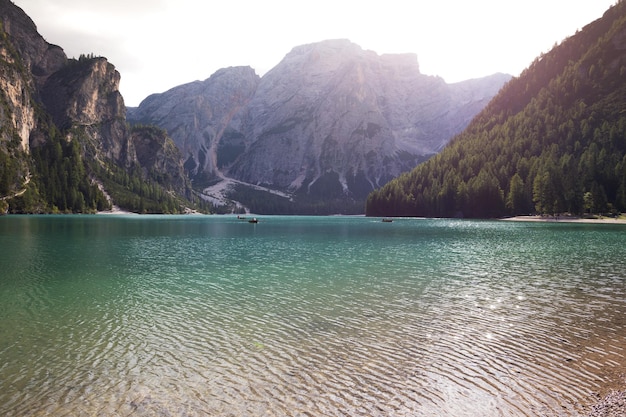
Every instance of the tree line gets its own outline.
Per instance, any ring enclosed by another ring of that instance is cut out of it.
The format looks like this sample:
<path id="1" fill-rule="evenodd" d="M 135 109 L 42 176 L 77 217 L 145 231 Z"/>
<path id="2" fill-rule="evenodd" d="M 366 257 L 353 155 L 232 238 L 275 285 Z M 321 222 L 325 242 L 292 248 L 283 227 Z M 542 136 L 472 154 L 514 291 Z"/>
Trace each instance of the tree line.
<path id="1" fill-rule="evenodd" d="M 187 207 L 193 207 L 202 212 L 210 212 L 211 205 L 196 198 L 193 202 L 167 189 L 161 174 L 154 172 L 145 172 L 138 163 L 130 167 L 123 167 L 109 161 L 99 161 L 88 157 L 83 147 L 90 147 L 82 138 L 80 132 L 76 131 L 71 140 L 67 140 L 55 126 L 46 121 L 44 116 L 40 121 L 40 126 L 49 126 L 43 143 L 31 147 L 30 163 L 32 178 L 22 195 L 6 200 L 4 210 L 13 213 L 91 213 L 111 209 L 111 203 L 97 185 L 99 180 L 116 205 L 128 211 L 139 213 L 159 213 L 170 214 L 183 213 Z M 0 177 L 4 179 L 6 170 L 0 170 Z"/>
<path id="2" fill-rule="evenodd" d="M 524 73 L 510 81 L 463 133 L 459 135 L 439 154 L 369 195 L 366 205 L 366 214 L 383 216 L 472 217 L 497 217 L 520 214 L 591 213 L 615 214 L 626 210 L 626 82 L 626 53 L 615 40 L 626 30 L 626 2 L 619 2 L 600 19 L 554 48 L 551 52 L 538 58 Z"/>

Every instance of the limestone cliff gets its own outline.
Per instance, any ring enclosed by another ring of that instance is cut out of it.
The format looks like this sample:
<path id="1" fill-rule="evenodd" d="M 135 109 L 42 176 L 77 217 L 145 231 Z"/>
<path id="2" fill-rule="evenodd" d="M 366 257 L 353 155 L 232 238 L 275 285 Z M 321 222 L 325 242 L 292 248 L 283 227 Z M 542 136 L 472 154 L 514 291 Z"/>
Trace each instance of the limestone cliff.
<path id="1" fill-rule="evenodd" d="M 5 197 L 21 193 L 22 187 L 30 180 L 30 172 L 26 156 L 30 149 L 29 138 L 36 125 L 36 118 L 33 98 L 35 94 L 35 81 L 31 75 L 30 69 L 34 60 L 39 66 L 48 49 L 44 42 L 38 42 L 35 36 L 32 42 L 18 42 L 17 39 L 28 39 L 34 26 L 33 22 L 24 14 L 10 3 L 3 0 L 0 4 L 0 146 L 0 197 Z M 23 50 L 32 50 L 32 54 L 35 58 L 25 61 L 22 57 Z M 6 211 L 6 203 L 4 203 L 1 211 Z"/>
<path id="2" fill-rule="evenodd" d="M 2 212 L 14 203 L 13 211 L 47 211 L 51 210 L 76 211 L 92 210 L 96 209 L 95 183 L 106 183 L 123 193 L 125 200 L 130 201 L 128 185 L 115 183 L 130 176 L 122 174 L 124 170 L 152 184 L 150 190 L 156 190 L 154 183 L 167 177 L 166 188 L 181 195 L 188 194 L 189 184 L 184 172 L 181 155 L 164 132 L 157 133 L 139 129 L 132 132 L 126 123 L 124 102 L 119 90 L 120 75 L 105 58 L 81 56 L 78 60 L 68 59 L 60 47 L 48 44 L 39 34 L 34 23 L 23 11 L 8 0 L 0 0 L 0 127 L 0 199 L 3 203 Z M 24 195 L 23 201 L 15 203 L 16 197 Z M 71 172 L 73 176 L 70 182 L 67 178 Z M 115 193 L 111 193 L 115 204 Z"/>
<path id="3" fill-rule="evenodd" d="M 461 131 L 469 121 L 468 116 L 486 104 L 458 93 L 440 78 L 420 74 L 416 55 L 411 54 L 379 56 L 346 40 L 333 40 L 296 47 L 273 69 L 263 77 L 255 95 L 246 108 L 247 125 L 241 127 L 248 147 L 229 170 L 229 174 L 244 181 L 290 190 L 311 190 L 319 179 L 329 175 L 338 178 L 344 194 L 361 197 L 440 150 L 453 135 Z M 487 84 L 493 87 L 467 85 L 467 89 L 481 97 L 494 95 L 505 80 L 501 79 Z"/>
<path id="4" fill-rule="evenodd" d="M 150 175 L 149 169 L 158 176 L 160 183 L 169 189 L 187 191 L 188 185 L 188 179 L 183 168 L 181 154 L 179 150 L 167 134 L 167 132 L 153 126 L 146 126 L 133 128 L 130 136 L 131 144 L 137 156 L 137 160 L 140 166 L 146 170 L 146 175 Z"/>
<path id="5" fill-rule="evenodd" d="M 260 80 L 251 67 L 233 67 L 219 70 L 205 81 L 198 81 L 173 88 L 165 93 L 152 95 L 145 99 L 138 108 L 128 108 L 128 118 L 136 123 L 157 125 L 165 129 L 173 139 L 185 158 L 188 171 L 193 177 L 212 176 L 218 175 L 218 166 L 228 163 L 227 154 L 235 153 L 243 146 L 238 139 L 239 134 L 233 131 L 232 125 L 239 126 L 242 110 L 253 96 Z M 222 157 L 218 162 L 218 152 Z"/>
<path id="6" fill-rule="evenodd" d="M 74 60 L 48 77 L 46 83 L 42 86 L 40 94 L 43 103 L 54 122 L 60 129 L 65 130 L 74 127 L 79 127 L 86 131 L 104 157 L 129 165 L 137 159 L 128 143 L 129 133 L 125 120 L 125 108 L 122 96 L 119 92 L 120 75 L 110 63 L 104 58 L 82 58 L 78 61 Z"/>

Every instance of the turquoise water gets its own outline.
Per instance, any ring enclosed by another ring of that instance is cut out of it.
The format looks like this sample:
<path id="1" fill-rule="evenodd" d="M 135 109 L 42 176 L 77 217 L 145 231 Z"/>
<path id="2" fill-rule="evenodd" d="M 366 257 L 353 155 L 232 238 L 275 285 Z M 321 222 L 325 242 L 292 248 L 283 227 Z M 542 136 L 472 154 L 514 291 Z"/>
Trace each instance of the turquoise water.
<path id="1" fill-rule="evenodd" d="M 626 226 L 455 220 L 398 219 L 391 223 L 363 217 L 262 217 L 257 225 L 229 216 L 115 216 L 4 216 L 0 220 L 0 415 L 115 416 L 181 415 L 194 416 L 435 416 L 492 416 L 576 415 L 626 368 Z"/>

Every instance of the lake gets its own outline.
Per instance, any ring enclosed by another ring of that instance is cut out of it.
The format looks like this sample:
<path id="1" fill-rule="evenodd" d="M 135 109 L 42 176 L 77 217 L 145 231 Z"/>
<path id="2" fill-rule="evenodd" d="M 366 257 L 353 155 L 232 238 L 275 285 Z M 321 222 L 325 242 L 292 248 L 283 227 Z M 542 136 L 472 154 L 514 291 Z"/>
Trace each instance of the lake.
<path id="1" fill-rule="evenodd" d="M 399 219 L 384 224 L 379 218 L 261 216 L 257 225 L 231 216 L 70 215 L 66 216 L 0 216 L 0 415 L 29 416 L 148 416 L 435 416 L 566 416 L 579 414 L 626 371 L 626 225 L 541 223 L 439 219 Z"/>

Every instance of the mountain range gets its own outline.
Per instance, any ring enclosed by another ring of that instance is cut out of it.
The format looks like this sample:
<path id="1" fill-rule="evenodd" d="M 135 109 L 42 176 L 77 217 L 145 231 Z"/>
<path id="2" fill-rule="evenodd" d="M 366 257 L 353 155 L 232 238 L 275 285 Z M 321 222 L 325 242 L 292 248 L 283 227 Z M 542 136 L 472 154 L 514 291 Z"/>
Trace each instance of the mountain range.
<path id="1" fill-rule="evenodd" d="M 373 216 L 486 217 L 526 214 L 557 215 L 561 213 L 580 215 L 601 214 L 614 216 L 626 210 L 626 1 L 619 1 L 602 16 L 536 59 L 519 77 L 511 80 L 473 120 L 464 132 L 454 138 L 445 149 L 427 162 L 393 180 L 368 196 L 366 213 Z"/>
<path id="2" fill-rule="evenodd" d="M 340 39 L 298 46 L 262 78 L 249 67 L 224 68 L 218 71 L 208 79 L 179 86 L 164 93 L 151 95 L 136 108 L 128 108 L 128 120 L 132 123 L 157 125 L 167 131 L 183 154 L 186 168 L 196 188 L 215 203 L 227 204 L 234 199 L 256 212 L 314 213 L 361 212 L 368 193 L 440 151 L 452 136 L 460 132 L 511 77 L 503 74 L 447 85 L 442 78 L 420 74 L 416 54 L 381 55 L 365 50 L 347 40 Z"/>
<path id="3" fill-rule="evenodd" d="M 454 84 L 421 73 L 415 54 L 378 55 L 346 40 L 330 40 L 296 47 L 271 70 L 260 78 L 250 67 L 223 68 L 204 81 L 195 81 L 146 98 L 137 108 L 126 108 L 119 90 L 120 75 L 106 58 L 88 55 L 68 59 L 62 48 L 44 41 L 30 18 L 9 0 L 0 0 L 0 213 L 94 212 L 118 207 L 140 213 L 180 213 L 194 211 L 310 214 L 363 213 L 364 204 L 368 215 L 453 216 L 487 217 L 521 213 L 590 212 L 616 212 L 626 209 L 625 105 L 625 3 L 621 0 L 596 21 L 541 56 L 517 78 L 501 74 Z"/>
<path id="4" fill-rule="evenodd" d="M 503 74 L 448 86 L 441 78 L 421 75 L 415 55 L 377 55 L 343 39 L 295 47 L 276 67 L 260 78 L 250 67 L 224 68 L 205 81 L 186 84 L 146 98 L 138 108 L 126 109 L 119 90 L 120 74 L 106 58 L 91 54 L 69 59 L 61 47 L 47 43 L 38 32 L 35 23 L 10 0 L 0 0 L 0 213 L 93 212 L 118 208 L 139 213 L 181 213 L 195 210 L 221 212 L 249 210 L 266 213 L 362 213 L 367 193 L 434 154 L 477 113 L 509 78 Z"/>

